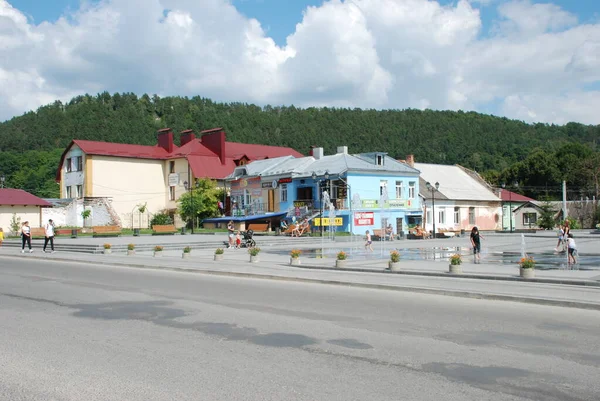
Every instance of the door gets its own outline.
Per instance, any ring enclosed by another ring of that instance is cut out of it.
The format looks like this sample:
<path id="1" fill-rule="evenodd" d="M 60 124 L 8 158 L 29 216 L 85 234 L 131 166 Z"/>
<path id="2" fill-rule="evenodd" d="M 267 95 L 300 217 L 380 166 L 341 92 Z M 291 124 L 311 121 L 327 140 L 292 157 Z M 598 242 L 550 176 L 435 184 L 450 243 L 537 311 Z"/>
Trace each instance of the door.
<path id="1" fill-rule="evenodd" d="M 271 189 L 268 192 L 268 212 L 275 212 L 275 190 Z"/>
<path id="2" fill-rule="evenodd" d="M 403 219 L 401 218 L 396 218 L 396 234 L 399 235 L 403 230 Z"/>

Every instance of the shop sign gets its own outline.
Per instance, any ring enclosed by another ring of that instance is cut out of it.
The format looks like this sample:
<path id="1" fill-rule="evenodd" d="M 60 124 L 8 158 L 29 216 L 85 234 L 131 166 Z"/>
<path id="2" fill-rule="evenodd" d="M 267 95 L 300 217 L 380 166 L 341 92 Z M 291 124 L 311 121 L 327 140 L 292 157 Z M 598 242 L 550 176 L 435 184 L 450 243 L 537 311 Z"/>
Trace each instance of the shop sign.
<path id="1" fill-rule="evenodd" d="M 278 181 L 279 184 L 283 184 L 290 183 L 292 182 L 292 178 L 291 177 L 287 177 L 285 178 L 280 178 Z"/>
<path id="2" fill-rule="evenodd" d="M 355 213 L 354 214 L 354 225 L 357 226 L 370 226 L 374 225 L 374 212 L 357 212 Z"/>
<path id="3" fill-rule="evenodd" d="M 172 187 L 179 185 L 179 174 L 177 173 L 172 173 L 168 175 L 168 184 L 171 188 Z"/>
<path id="4" fill-rule="evenodd" d="M 322 226 L 320 225 L 327 226 L 331 226 L 330 222 L 331 222 L 330 218 L 322 218 L 324 219 L 319 218 L 315 218 L 314 220 L 313 218 L 313 225 L 316 226 Z M 343 218 L 341 217 L 337 217 L 335 218 L 334 219 L 334 226 L 342 226 L 343 224 Z M 321 219 L 323 222 L 323 224 L 321 224 Z"/>

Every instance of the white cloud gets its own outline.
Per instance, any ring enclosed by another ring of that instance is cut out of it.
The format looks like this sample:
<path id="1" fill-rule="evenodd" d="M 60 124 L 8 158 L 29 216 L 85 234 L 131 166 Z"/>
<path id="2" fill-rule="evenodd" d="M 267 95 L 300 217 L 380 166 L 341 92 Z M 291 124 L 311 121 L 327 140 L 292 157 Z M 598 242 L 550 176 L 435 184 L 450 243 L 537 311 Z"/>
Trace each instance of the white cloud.
<path id="1" fill-rule="evenodd" d="M 529 1 L 500 2 L 485 0 L 463 0 L 444 6 L 433 0 L 331 0 L 318 7 L 309 7 L 284 47 L 277 46 L 258 21 L 242 16 L 228 0 L 109 0 L 89 4 L 53 23 L 34 24 L 5 0 L 0 0 L 0 121 L 56 99 L 66 100 L 77 94 L 104 91 L 208 96 L 218 100 L 299 105 L 390 108 L 487 109 L 490 104 L 502 104 L 496 113 L 531 121 L 600 123 L 598 92 L 585 91 L 586 87 L 600 81 L 600 24 L 578 25 L 577 18 L 553 4 L 534 4 Z M 490 36 L 482 36 L 482 24 L 478 7 L 498 7 L 499 18 Z"/>

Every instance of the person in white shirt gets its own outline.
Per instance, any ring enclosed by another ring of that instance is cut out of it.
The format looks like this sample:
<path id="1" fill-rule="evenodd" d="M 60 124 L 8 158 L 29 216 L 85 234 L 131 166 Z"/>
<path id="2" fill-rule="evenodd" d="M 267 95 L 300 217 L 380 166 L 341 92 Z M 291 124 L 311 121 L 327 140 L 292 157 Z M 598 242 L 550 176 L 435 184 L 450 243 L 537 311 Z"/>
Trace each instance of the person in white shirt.
<path id="1" fill-rule="evenodd" d="M 31 254 L 33 251 L 31 245 L 31 230 L 28 221 L 25 221 L 21 227 L 22 247 L 21 253 L 25 253 L 25 246 L 27 243 L 29 251 Z"/>
<path id="2" fill-rule="evenodd" d="M 576 259 L 577 253 L 577 246 L 573 237 L 569 232 L 567 240 L 568 248 L 568 255 L 569 253 L 568 259 L 569 263 L 573 264 L 577 263 Z"/>
<path id="3" fill-rule="evenodd" d="M 52 219 L 49 219 L 49 220 L 45 227 L 45 239 L 43 248 L 43 252 L 46 252 L 46 249 L 49 242 L 51 246 L 51 252 L 54 253 L 54 238 L 55 234 L 54 229 L 54 224 Z"/>

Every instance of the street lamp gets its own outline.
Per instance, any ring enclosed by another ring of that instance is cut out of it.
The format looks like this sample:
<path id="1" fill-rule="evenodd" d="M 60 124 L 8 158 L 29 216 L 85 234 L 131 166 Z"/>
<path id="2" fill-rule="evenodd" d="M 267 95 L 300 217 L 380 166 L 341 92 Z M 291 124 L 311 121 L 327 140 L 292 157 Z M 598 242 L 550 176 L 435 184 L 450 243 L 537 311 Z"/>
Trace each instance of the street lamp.
<path id="1" fill-rule="evenodd" d="M 436 225 L 435 220 L 436 222 L 435 215 L 435 192 L 439 190 L 439 182 L 437 182 L 433 185 L 432 185 L 428 182 L 426 182 L 426 186 L 429 191 L 431 191 L 432 195 L 432 210 L 433 230 L 433 238 L 436 238 Z"/>
<path id="2" fill-rule="evenodd" d="M 320 226 L 321 236 L 323 236 L 324 226 L 323 216 L 324 212 L 323 203 L 323 189 L 324 185 L 323 184 L 327 182 L 329 179 L 329 172 L 325 171 L 323 178 L 318 180 L 319 193 L 320 215 L 321 215 L 320 220 Z M 313 181 L 317 182 L 317 176 L 316 172 L 312 172 L 312 177 Z"/>

